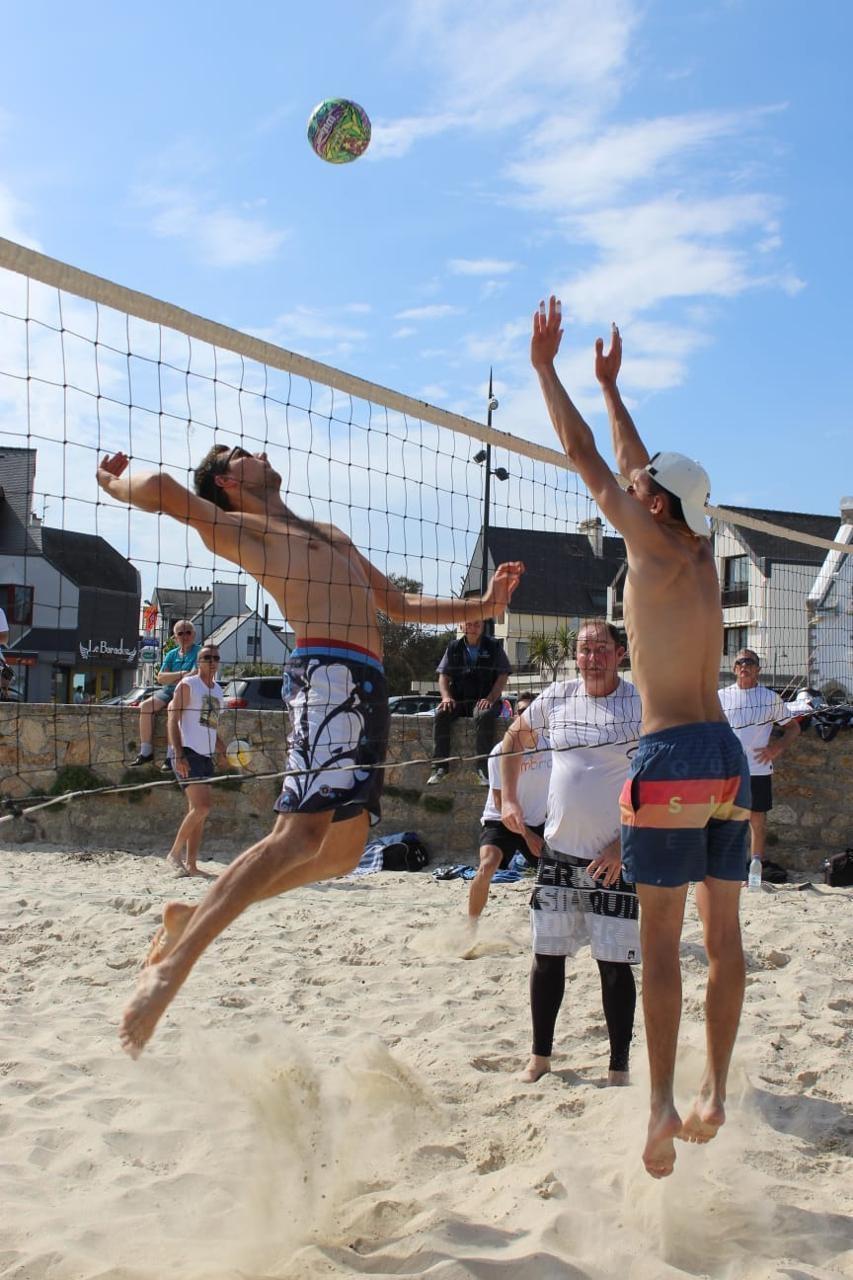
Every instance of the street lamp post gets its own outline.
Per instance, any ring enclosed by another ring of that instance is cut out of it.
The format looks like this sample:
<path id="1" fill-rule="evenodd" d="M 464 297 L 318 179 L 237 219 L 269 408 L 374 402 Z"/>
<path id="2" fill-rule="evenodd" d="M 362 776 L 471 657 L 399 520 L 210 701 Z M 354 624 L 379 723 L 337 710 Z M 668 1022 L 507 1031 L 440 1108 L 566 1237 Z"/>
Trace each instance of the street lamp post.
<path id="1" fill-rule="evenodd" d="M 491 444 L 487 441 L 485 448 L 474 454 L 473 459 L 478 465 L 483 465 L 485 473 L 481 549 L 481 580 L 480 589 L 481 595 L 485 594 L 488 583 L 488 538 L 490 523 L 490 510 L 491 476 L 494 475 L 498 480 L 507 481 L 509 477 L 508 471 L 503 467 L 491 468 Z M 493 392 L 493 371 L 490 367 L 487 409 L 487 428 L 492 426 L 492 414 L 498 407 L 498 401 Z M 494 619 L 484 621 L 484 631 L 488 634 L 494 634 Z"/>

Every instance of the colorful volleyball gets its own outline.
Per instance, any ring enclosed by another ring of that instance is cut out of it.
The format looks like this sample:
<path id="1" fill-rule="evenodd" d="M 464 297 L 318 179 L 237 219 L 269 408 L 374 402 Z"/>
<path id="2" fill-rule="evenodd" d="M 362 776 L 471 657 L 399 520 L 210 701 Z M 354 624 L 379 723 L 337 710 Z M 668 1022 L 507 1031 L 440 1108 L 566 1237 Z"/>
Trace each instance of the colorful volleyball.
<path id="1" fill-rule="evenodd" d="M 321 159 L 334 164 L 348 163 L 362 155 L 370 142 L 371 132 L 370 120 L 362 107 L 350 100 L 338 98 L 323 100 L 311 113 L 308 123 L 307 136 L 314 151 Z"/>

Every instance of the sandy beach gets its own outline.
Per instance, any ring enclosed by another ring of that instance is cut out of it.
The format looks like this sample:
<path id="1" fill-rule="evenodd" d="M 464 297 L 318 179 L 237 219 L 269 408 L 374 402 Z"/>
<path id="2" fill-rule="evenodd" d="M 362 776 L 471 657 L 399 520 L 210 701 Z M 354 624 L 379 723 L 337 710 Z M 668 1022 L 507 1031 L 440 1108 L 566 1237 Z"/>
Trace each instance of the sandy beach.
<path id="1" fill-rule="evenodd" d="M 728 1124 L 709 1148 L 679 1145 L 675 1175 L 657 1184 L 640 1164 L 648 1092 L 642 1022 L 638 1015 L 631 1088 L 605 1089 L 607 1052 L 596 969 L 586 950 L 570 961 L 552 1074 L 531 1087 L 517 1080 L 529 1052 L 527 883 L 494 888 L 472 957 L 462 958 L 465 885 L 420 875 L 383 874 L 301 890 L 244 915 L 203 958 L 143 1057 L 135 1063 L 119 1052 L 116 1024 L 166 897 L 197 900 L 200 882 L 172 880 L 161 860 L 124 853 L 0 851 L 0 994 L 4 1011 L 0 1070 L 0 1276 L 16 1280 L 309 1280 L 315 1277 L 393 1276 L 461 1280 L 662 1280 L 686 1277 L 755 1280 L 853 1277 L 853 981 L 853 891 L 785 887 L 744 897 L 748 984 L 733 1072 Z M 684 936 L 685 1008 L 678 1074 L 680 1103 L 688 1102 L 702 1063 L 701 993 L 706 961 L 691 896 Z"/>

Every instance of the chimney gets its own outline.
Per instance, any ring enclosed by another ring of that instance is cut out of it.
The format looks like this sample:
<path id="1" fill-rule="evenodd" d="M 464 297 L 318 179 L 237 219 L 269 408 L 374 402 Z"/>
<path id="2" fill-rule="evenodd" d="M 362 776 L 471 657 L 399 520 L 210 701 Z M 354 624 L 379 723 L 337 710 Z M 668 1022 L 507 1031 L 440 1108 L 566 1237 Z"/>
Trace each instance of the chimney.
<path id="1" fill-rule="evenodd" d="M 842 523 L 853 525 L 853 496 L 843 496 L 840 502 L 840 511 Z"/>
<path id="2" fill-rule="evenodd" d="M 596 517 L 580 522 L 578 528 L 579 532 L 586 535 L 590 543 L 593 553 L 596 558 L 601 558 L 603 555 L 603 523 L 600 517 Z"/>

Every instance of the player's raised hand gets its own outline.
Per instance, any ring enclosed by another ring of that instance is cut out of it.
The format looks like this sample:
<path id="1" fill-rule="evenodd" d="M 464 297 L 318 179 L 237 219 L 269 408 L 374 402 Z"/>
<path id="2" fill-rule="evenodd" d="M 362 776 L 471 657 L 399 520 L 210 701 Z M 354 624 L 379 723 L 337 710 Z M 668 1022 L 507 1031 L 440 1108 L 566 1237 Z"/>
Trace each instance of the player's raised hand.
<path id="1" fill-rule="evenodd" d="M 603 386 L 615 384 L 621 367 L 622 351 L 622 339 L 618 328 L 614 322 L 611 328 L 611 339 L 610 348 L 605 356 L 603 348 L 603 339 L 599 337 L 595 342 L 595 353 L 594 370 L 597 381 Z"/>
<path id="2" fill-rule="evenodd" d="M 520 581 L 525 569 L 523 562 L 505 562 L 498 566 L 483 597 L 484 603 L 492 607 L 496 615 L 503 613 Z"/>
<path id="3" fill-rule="evenodd" d="M 105 455 L 99 464 L 96 473 L 98 485 L 107 492 L 112 492 L 113 482 L 122 475 L 129 465 L 129 459 L 123 452 L 118 452 L 112 456 Z"/>
<path id="4" fill-rule="evenodd" d="M 551 366 L 558 352 L 563 334 L 561 304 L 560 300 L 551 295 L 547 308 L 545 302 L 541 301 L 533 317 L 533 327 L 531 343 L 531 362 L 534 368 L 538 370 Z"/>

